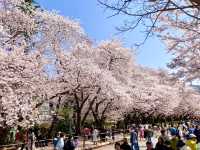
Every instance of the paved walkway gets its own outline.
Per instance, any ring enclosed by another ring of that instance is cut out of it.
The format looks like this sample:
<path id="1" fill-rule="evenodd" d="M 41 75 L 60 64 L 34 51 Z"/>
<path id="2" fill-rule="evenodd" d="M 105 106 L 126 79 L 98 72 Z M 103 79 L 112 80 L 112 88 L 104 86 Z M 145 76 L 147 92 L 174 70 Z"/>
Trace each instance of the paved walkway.
<path id="1" fill-rule="evenodd" d="M 112 145 L 107 145 L 103 147 L 96 149 L 97 150 L 114 150 L 114 144 L 110 144 Z M 139 142 L 140 150 L 146 150 L 145 142 L 143 141 L 141 142 Z"/>

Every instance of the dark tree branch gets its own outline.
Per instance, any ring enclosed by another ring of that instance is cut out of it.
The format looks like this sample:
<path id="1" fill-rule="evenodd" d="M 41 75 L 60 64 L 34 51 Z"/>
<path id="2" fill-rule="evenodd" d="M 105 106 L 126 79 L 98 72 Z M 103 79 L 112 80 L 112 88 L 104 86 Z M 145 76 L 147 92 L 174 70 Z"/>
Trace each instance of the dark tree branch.
<path id="1" fill-rule="evenodd" d="M 146 23 L 143 25 L 147 28 L 146 33 L 147 31 L 144 41 L 139 44 L 136 45 L 138 46 L 143 45 L 149 37 L 153 31 L 158 20 L 161 14 L 167 12 L 171 12 L 177 10 L 181 11 L 186 16 L 187 16 L 196 20 L 199 21 L 200 19 L 199 13 L 195 13 L 196 11 L 200 11 L 200 1 L 198 0 L 190 0 L 191 2 L 190 4 L 184 3 L 186 4 L 176 4 L 175 0 L 162 0 L 164 1 L 156 0 L 148 0 L 150 1 L 141 0 L 141 2 L 137 2 L 133 0 L 119 0 L 113 1 L 116 3 L 108 3 L 111 1 L 105 0 L 98 0 L 99 3 L 103 6 L 113 11 L 115 13 L 110 17 L 118 15 L 124 15 L 132 17 L 132 21 L 123 24 L 125 25 L 121 27 L 117 27 L 117 29 L 120 33 L 128 31 L 133 30 L 141 23 L 141 24 Z M 194 9 L 194 14 L 190 13 L 191 9 L 193 11 Z M 151 21 L 151 25 L 149 21 L 149 19 Z M 149 26 L 145 25 L 149 23 Z"/>
<path id="2" fill-rule="evenodd" d="M 86 95 L 88 96 L 84 99 L 81 100 L 83 100 L 80 106 L 80 109 L 82 109 L 84 105 L 87 101 L 88 100 L 90 95 Z"/>
<path id="3" fill-rule="evenodd" d="M 62 91 L 64 92 L 57 93 L 53 96 L 52 96 L 48 99 L 53 99 L 60 96 L 64 95 L 69 94 L 69 91 Z"/>
<path id="4" fill-rule="evenodd" d="M 81 121 L 82 126 L 83 125 L 88 115 L 91 110 L 94 103 L 96 99 L 96 97 L 90 102 L 88 110 L 86 112 L 83 117 Z"/>
<path id="5" fill-rule="evenodd" d="M 105 117 L 105 114 L 107 110 L 108 110 L 112 103 L 113 102 L 108 102 L 106 106 L 103 110 L 101 115 L 101 119 L 102 121 Z"/>

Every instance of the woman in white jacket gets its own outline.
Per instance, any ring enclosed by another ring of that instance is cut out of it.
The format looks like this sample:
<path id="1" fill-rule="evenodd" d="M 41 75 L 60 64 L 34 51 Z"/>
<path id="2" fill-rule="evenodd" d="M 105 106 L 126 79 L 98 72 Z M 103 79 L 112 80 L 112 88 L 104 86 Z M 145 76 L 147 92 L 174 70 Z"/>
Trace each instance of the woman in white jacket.
<path id="1" fill-rule="evenodd" d="M 64 146 L 64 134 L 62 133 L 61 132 L 60 137 L 56 145 L 56 150 L 63 150 Z"/>

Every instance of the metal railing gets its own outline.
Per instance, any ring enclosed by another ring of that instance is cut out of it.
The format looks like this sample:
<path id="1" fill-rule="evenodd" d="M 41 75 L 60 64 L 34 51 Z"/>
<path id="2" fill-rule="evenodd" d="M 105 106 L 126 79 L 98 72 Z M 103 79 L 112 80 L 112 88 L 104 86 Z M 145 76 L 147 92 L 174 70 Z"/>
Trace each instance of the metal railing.
<path id="1" fill-rule="evenodd" d="M 98 136 L 97 140 L 94 142 L 92 138 L 93 137 L 92 134 L 83 136 L 72 136 L 79 139 L 79 149 L 83 150 L 87 150 L 92 149 L 98 146 L 100 146 L 106 144 L 111 144 L 118 141 L 122 141 L 125 136 L 125 133 L 127 133 L 123 130 L 116 130 L 113 132 L 107 132 L 99 133 Z M 36 140 L 34 143 L 37 150 L 37 148 L 48 147 L 53 147 L 53 141 L 52 139 L 48 139 L 46 140 Z M 0 150 L 16 150 L 28 144 L 29 143 L 21 143 L 17 144 L 1 145 L 0 146 Z M 66 138 L 67 140 L 67 137 Z"/>

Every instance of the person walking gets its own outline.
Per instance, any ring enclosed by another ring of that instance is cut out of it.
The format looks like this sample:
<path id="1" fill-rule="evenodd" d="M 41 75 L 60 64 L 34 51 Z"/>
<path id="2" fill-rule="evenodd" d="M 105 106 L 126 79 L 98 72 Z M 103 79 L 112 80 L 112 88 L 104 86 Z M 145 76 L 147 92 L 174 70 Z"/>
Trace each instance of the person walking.
<path id="1" fill-rule="evenodd" d="M 133 128 L 132 127 L 130 137 L 131 149 L 134 150 L 139 150 L 138 139 L 138 135 L 135 129 Z"/>
<path id="2" fill-rule="evenodd" d="M 176 135 L 172 135 L 172 137 L 170 141 L 171 147 L 173 150 L 177 150 L 177 144 L 179 140 L 179 139 Z"/>
<path id="3" fill-rule="evenodd" d="M 166 150 L 166 146 L 164 145 L 164 141 L 162 137 L 159 137 L 158 140 L 157 144 L 156 142 L 155 150 Z"/>
<path id="4" fill-rule="evenodd" d="M 112 127 L 111 132 L 111 134 L 113 142 L 115 141 L 115 131 L 114 127 Z"/>
<path id="5" fill-rule="evenodd" d="M 78 136 L 75 136 L 73 141 L 75 149 L 78 149 L 79 145 L 80 141 L 79 143 L 79 139 Z"/>
<path id="6" fill-rule="evenodd" d="M 172 125 L 169 129 L 171 136 L 177 136 L 177 129 Z"/>
<path id="7" fill-rule="evenodd" d="M 67 141 L 65 142 L 64 146 L 64 150 L 75 150 L 75 146 L 73 140 L 72 141 L 72 136 L 69 136 Z"/>
<path id="8" fill-rule="evenodd" d="M 196 136 L 194 134 L 190 134 L 187 141 L 186 140 L 186 144 L 189 148 L 190 147 L 191 150 L 197 150 L 196 147 L 197 146 L 196 143 L 197 143 Z"/>
<path id="9" fill-rule="evenodd" d="M 120 146 L 121 150 L 131 150 L 131 147 L 128 143 L 128 142 L 127 138 L 124 138 L 123 140 L 123 144 Z"/>
<path id="10" fill-rule="evenodd" d="M 144 130 L 144 137 L 147 142 L 148 140 L 148 136 L 147 138 L 148 134 L 148 129 L 145 125 Z"/>
<path id="11" fill-rule="evenodd" d="M 188 128 L 189 134 L 194 134 L 195 128 L 195 126 L 194 125 L 190 125 L 189 130 Z"/>
<path id="12" fill-rule="evenodd" d="M 97 145 L 98 137 L 98 131 L 95 127 L 92 134 L 93 138 L 93 141 L 94 145 Z"/>
<path id="13" fill-rule="evenodd" d="M 140 140 L 141 142 L 144 138 L 144 129 L 141 125 L 139 132 L 140 132 Z"/>
<path id="14" fill-rule="evenodd" d="M 169 139 L 168 134 L 167 136 L 166 131 L 167 130 L 163 129 L 161 130 L 161 134 L 159 138 L 162 138 L 164 142 L 168 141 Z"/>
<path id="15" fill-rule="evenodd" d="M 54 150 L 56 150 L 56 146 L 58 142 L 59 138 L 59 134 L 57 133 L 53 139 L 53 142 Z"/>
<path id="16" fill-rule="evenodd" d="M 198 140 L 197 141 L 196 146 L 197 150 L 200 150 L 200 144 Z"/>
<path id="17" fill-rule="evenodd" d="M 120 145 L 119 141 L 118 143 L 117 141 L 114 146 L 115 150 L 121 150 Z"/>
<path id="18" fill-rule="evenodd" d="M 186 145 L 182 140 L 179 140 L 177 144 L 177 149 L 180 150 L 191 150 L 191 148 Z"/>
<path id="19" fill-rule="evenodd" d="M 28 140 L 27 145 L 28 143 L 28 148 L 29 150 L 33 150 L 35 146 L 35 142 L 36 138 L 34 133 L 33 130 L 34 129 L 29 129 L 28 134 Z"/>
<path id="20" fill-rule="evenodd" d="M 145 150 L 154 150 L 153 145 L 151 141 L 147 141 L 146 143 L 146 147 L 147 149 Z"/>
<path id="21" fill-rule="evenodd" d="M 198 125 L 197 125 L 194 131 L 194 134 L 197 138 L 197 142 L 200 143 L 200 130 Z"/>
<path id="22" fill-rule="evenodd" d="M 147 133 L 147 141 L 152 142 L 153 132 L 153 130 L 151 126 L 150 125 Z"/>
<path id="23" fill-rule="evenodd" d="M 62 133 L 60 133 L 60 137 L 56 145 L 56 150 L 63 150 L 64 146 L 64 134 Z"/>
<path id="24" fill-rule="evenodd" d="M 178 129 L 178 135 L 182 140 L 183 136 L 183 130 L 181 126 L 179 124 Z"/>

